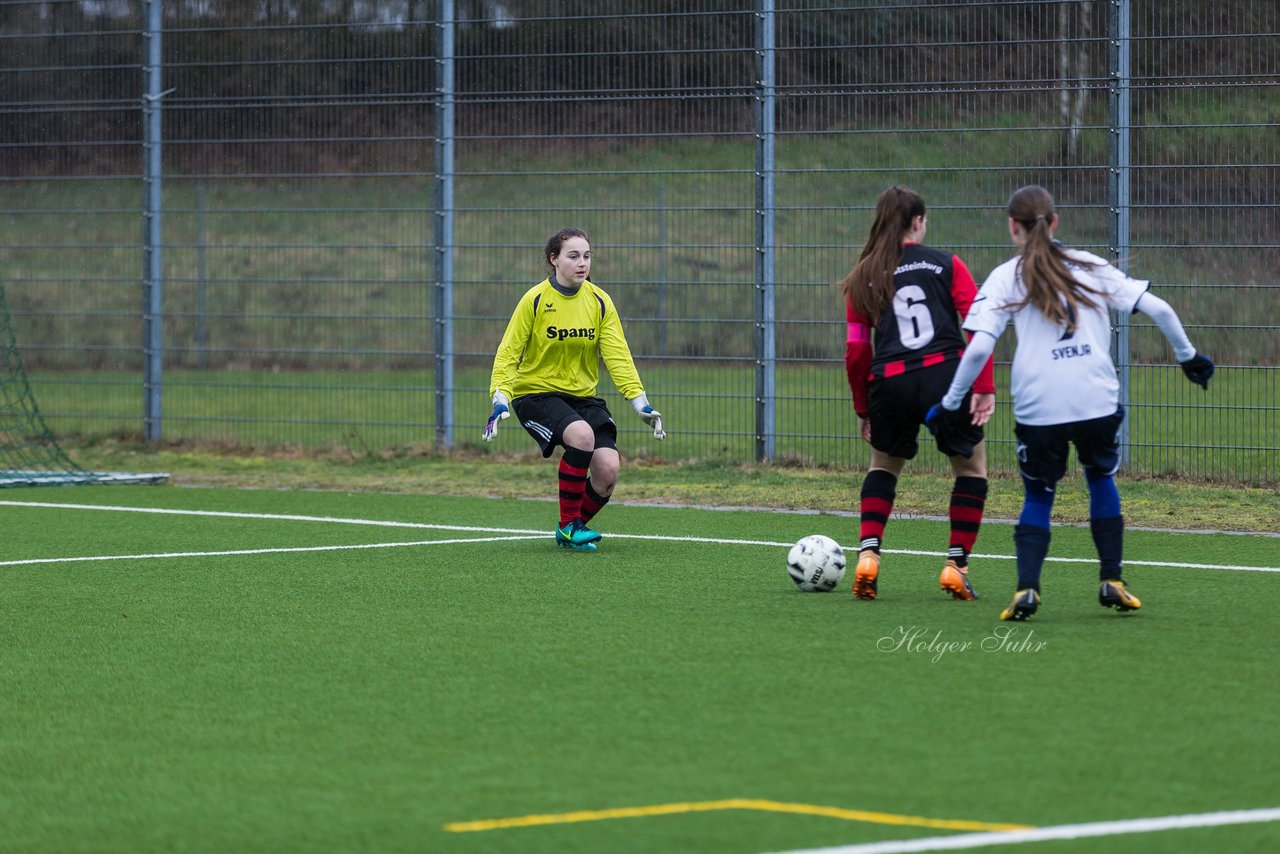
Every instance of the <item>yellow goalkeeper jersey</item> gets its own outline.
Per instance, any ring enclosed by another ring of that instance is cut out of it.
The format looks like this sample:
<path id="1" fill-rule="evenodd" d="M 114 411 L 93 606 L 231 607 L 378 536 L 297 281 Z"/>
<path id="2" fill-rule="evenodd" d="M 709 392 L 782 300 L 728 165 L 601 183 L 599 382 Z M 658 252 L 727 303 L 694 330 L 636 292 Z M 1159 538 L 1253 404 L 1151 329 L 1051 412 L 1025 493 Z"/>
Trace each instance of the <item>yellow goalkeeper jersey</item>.
<path id="1" fill-rule="evenodd" d="M 558 392 L 581 397 L 597 397 L 601 359 L 620 393 L 630 400 L 644 391 L 613 302 L 606 292 L 587 279 L 574 295 L 567 296 L 556 289 L 548 278 L 526 292 L 517 305 L 497 350 L 492 371 L 490 394 L 500 390 L 511 400 L 531 394 Z"/>

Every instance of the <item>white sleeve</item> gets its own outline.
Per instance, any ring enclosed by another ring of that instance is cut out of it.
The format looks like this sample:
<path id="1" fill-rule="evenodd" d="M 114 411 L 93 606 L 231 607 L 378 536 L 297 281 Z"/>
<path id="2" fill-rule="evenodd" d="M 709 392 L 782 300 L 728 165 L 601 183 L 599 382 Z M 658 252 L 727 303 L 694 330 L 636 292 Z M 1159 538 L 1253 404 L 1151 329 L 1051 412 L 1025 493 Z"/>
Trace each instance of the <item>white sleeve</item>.
<path id="1" fill-rule="evenodd" d="M 1150 317 L 1173 347 L 1176 359 L 1180 362 L 1190 359 L 1196 354 L 1196 349 L 1191 343 L 1174 309 L 1164 300 L 1148 292 L 1143 292 L 1133 307 Z"/>
<path id="2" fill-rule="evenodd" d="M 1092 256 L 1099 265 L 1092 268 L 1087 268 L 1086 283 L 1102 291 L 1109 307 L 1113 310 L 1123 314 L 1129 314 L 1136 310 L 1136 303 L 1148 289 L 1150 285 L 1150 281 L 1132 278 L 1099 258 Z"/>
<path id="3" fill-rule="evenodd" d="M 965 395 L 994 351 L 997 338 L 989 334 L 975 333 L 972 339 L 967 346 L 948 390 L 942 401 L 943 408 L 952 411 L 959 409 Z"/>
<path id="4" fill-rule="evenodd" d="M 984 332 L 997 339 L 1001 336 L 1010 321 L 1012 316 L 1007 307 L 1020 299 L 1013 294 L 1017 287 L 1017 259 L 1012 259 L 993 270 L 981 287 L 973 302 L 962 326 L 966 330 L 973 333 Z"/>

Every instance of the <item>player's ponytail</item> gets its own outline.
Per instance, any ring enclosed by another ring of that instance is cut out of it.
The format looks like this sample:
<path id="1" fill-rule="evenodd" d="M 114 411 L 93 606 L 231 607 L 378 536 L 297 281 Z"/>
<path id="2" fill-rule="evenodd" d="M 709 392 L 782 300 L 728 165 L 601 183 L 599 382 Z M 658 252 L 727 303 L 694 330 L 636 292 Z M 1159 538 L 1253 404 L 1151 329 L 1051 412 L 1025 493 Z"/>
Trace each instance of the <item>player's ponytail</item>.
<path id="1" fill-rule="evenodd" d="M 1052 239 L 1052 226 L 1055 215 L 1052 196 L 1042 186 L 1030 185 L 1021 188 L 1013 194 L 1008 205 L 1008 215 L 1021 226 L 1025 233 L 1018 270 L 1026 289 L 1026 299 L 1010 307 L 1016 309 L 1031 304 L 1051 321 L 1064 327 L 1068 334 L 1074 332 L 1080 306 L 1096 308 L 1098 304 L 1091 297 L 1099 292 L 1082 283 L 1072 275 L 1071 266 L 1087 266 L 1086 262 L 1069 257 L 1061 245 Z"/>
<path id="2" fill-rule="evenodd" d="M 896 185 L 884 191 L 877 201 L 874 220 L 866 243 L 856 264 L 840 283 L 842 291 L 855 310 L 874 324 L 878 323 L 881 314 L 891 306 L 895 294 L 894 273 L 902 258 L 902 243 L 915 218 L 927 214 L 923 198 L 908 187 Z"/>

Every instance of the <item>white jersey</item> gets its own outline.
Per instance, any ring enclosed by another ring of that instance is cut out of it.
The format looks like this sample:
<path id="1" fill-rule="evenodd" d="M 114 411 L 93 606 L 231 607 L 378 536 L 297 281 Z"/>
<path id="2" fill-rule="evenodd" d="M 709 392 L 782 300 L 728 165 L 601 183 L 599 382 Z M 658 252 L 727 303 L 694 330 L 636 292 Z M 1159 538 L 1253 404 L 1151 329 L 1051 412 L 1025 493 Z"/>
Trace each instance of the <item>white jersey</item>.
<path id="1" fill-rule="evenodd" d="M 1126 314 L 1132 313 L 1138 300 L 1150 285 L 1148 281 L 1131 279 L 1099 257 L 1080 250 L 1067 249 L 1068 256 L 1083 263 L 1071 269 L 1077 280 L 1098 292 L 1088 297 L 1105 305 L 1093 308 L 1083 306 L 1073 334 L 1067 335 L 1065 326 L 1052 322 L 1032 305 L 1013 307 L 1026 299 L 1026 287 L 1019 274 L 1020 255 L 997 267 L 984 282 L 963 326 L 972 333 L 985 332 L 998 339 L 1012 319 L 1018 340 L 1012 366 L 1011 389 L 1016 422 L 1028 425 L 1053 425 L 1093 419 L 1114 414 L 1119 403 L 1119 381 L 1109 352 L 1111 329 L 1107 308 Z"/>

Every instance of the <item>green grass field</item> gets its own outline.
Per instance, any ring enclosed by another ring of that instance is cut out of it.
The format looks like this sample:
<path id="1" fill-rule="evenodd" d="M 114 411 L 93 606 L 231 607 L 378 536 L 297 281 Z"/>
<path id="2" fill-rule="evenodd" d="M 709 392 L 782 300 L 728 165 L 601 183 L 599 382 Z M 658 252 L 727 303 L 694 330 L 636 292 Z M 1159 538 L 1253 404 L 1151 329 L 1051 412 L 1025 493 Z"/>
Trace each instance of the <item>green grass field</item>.
<path id="1" fill-rule="evenodd" d="M 1280 808 L 1273 642 L 1280 541 L 1273 536 L 1129 532 L 1126 575 L 1146 605 L 1126 616 L 1098 607 L 1088 529 L 1057 526 L 1041 612 L 1019 627 L 998 622 L 1013 582 L 1009 525 L 985 526 L 972 570 L 980 602 L 953 603 L 935 588 L 945 524 L 918 518 L 891 522 L 879 601 L 858 603 L 848 593 L 800 594 L 783 569 L 787 544 L 815 531 L 852 543 L 857 521 L 844 516 L 617 505 L 600 516 L 606 539 L 595 555 L 557 550 L 548 536 L 555 508 L 546 501 L 283 490 L 87 487 L 5 493 L 0 716 L 0 849 L 16 851 L 150 851 L 759 852 L 939 838 L 913 850 L 935 850 L 965 834 L 1084 824 L 1103 836 L 1026 844 L 1056 852 L 1270 852 L 1280 847 L 1280 823 L 1246 815 L 1241 823 L 1206 828 L 1203 813 Z M 1095 823 L 1183 815 L 1189 827 L 1125 833 Z"/>

